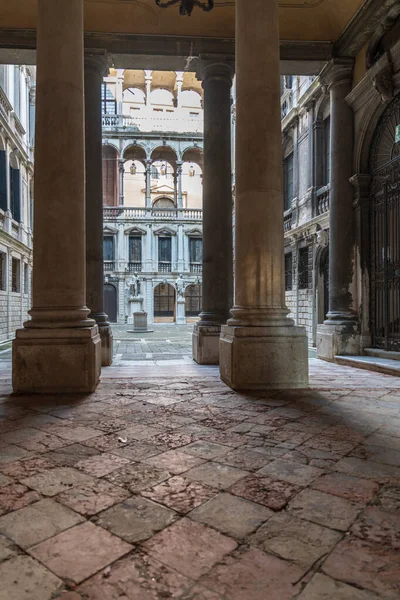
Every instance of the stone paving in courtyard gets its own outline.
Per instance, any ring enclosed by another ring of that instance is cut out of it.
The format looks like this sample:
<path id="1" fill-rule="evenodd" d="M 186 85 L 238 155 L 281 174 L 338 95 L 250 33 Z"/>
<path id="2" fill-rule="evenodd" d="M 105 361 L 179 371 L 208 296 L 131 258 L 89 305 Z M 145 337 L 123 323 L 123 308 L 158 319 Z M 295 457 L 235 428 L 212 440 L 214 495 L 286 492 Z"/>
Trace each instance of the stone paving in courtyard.
<path id="1" fill-rule="evenodd" d="M 147 369 L 152 376 L 121 380 L 118 368 L 107 370 L 96 393 L 86 397 L 8 397 L 10 384 L 7 373 L 0 382 L 0 543 L 0 600 L 291 600 L 394 600 L 400 598 L 400 379 L 312 361 L 312 390 L 249 395 L 233 393 L 214 376 L 175 376 L 172 367 L 168 377 L 155 377 L 156 369 Z"/>

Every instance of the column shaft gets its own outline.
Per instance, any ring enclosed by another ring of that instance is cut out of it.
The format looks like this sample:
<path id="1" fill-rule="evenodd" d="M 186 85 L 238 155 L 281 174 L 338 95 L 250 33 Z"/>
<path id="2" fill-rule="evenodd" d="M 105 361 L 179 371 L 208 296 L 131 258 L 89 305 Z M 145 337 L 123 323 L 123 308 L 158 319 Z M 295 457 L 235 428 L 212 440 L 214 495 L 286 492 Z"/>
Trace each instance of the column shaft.
<path id="1" fill-rule="evenodd" d="M 201 364 L 219 364 L 219 339 L 221 327 L 229 317 L 233 296 L 233 255 L 232 232 L 232 177 L 231 154 L 231 90 L 233 70 L 229 64 L 218 63 L 210 64 L 204 63 L 199 74 L 203 80 L 204 96 L 204 181 L 203 204 L 203 266 L 202 311 L 194 332 L 193 347 L 195 360 Z"/>
<path id="2" fill-rule="evenodd" d="M 120 206 L 124 206 L 124 181 L 125 163 L 123 159 L 118 160 L 119 172 L 119 202 Z"/>
<path id="3" fill-rule="evenodd" d="M 151 210 L 151 169 L 152 161 L 150 160 L 146 160 L 145 174 L 146 180 L 146 208 L 147 210 Z"/>
<path id="4" fill-rule="evenodd" d="M 104 311 L 104 270 L 103 247 L 103 215 L 102 140 L 101 99 L 101 87 L 103 76 L 108 72 L 107 57 L 103 54 L 90 53 L 85 57 L 85 123 L 86 197 L 86 261 L 87 268 L 86 289 L 87 303 L 91 312 L 90 316 L 98 323 L 102 344 L 102 366 L 109 366 L 112 362 L 112 335 L 108 318 Z"/>

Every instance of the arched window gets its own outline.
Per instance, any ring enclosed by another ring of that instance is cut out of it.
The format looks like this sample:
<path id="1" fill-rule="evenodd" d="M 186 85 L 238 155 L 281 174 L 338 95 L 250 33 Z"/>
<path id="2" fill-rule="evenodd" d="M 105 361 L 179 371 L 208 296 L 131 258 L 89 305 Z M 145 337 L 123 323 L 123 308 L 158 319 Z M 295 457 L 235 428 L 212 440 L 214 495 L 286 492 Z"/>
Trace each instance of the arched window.
<path id="1" fill-rule="evenodd" d="M 153 208 L 158 209 L 174 209 L 175 205 L 173 200 L 167 197 L 163 197 L 158 199 L 153 203 Z"/>
<path id="2" fill-rule="evenodd" d="M 191 317 L 197 317 L 202 309 L 202 285 L 191 285 L 187 287 L 185 294 L 185 308 L 186 316 Z"/>
<path id="3" fill-rule="evenodd" d="M 196 92 L 192 90 L 186 90 L 181 93 L 181 106 L 188 108 L 202 108 L 202 100 L 201 95 Z"/>
<path id="4" fill-rule="evenodd" d="M 165 89 L 160 88 L 152 91 L 151 94 L 151 104 L 159 105 L 164 106 L 174 106 L 174 101 L 173 94 L 169 91 Z"/>

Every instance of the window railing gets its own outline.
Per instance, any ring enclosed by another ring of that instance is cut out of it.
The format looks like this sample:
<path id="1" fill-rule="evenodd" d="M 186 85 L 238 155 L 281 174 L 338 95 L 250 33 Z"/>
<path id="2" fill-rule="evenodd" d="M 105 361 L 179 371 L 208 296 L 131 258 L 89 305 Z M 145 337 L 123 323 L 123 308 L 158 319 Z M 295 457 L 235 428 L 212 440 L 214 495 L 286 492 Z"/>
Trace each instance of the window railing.
<path id="1" fill-rule="evenodd" d="M 285 233 L 291 230 L 292 228 L 292 213 L 288 214 L 289 215 L 284 216 L 284 231 Z"/>
<path id="2" fill-rule="evenodd" d="M 104 263 L 104 270 L 107 271 L 115 271 L 115 261 L 109 261 L 105 260 Z"/>
<path id="3" fill-rule="evenodd" d="M 203 120 L 200 116 L 196 118 L 191 118 L 174 115 L 170 117 L 163 113 L 158 117 L 153 113 L 150 115 L 133 116 L 129 115 L 116 115 L 102 114 L 102 125 L 103 129 L 130 129 L 134 131 L 174 131 L 179 133 L 188 132 L 201 134 L 203 130 Z"/>
<path id="4" fill-rule="evenodd" d="M 128 268 L 129 272 L 133 273 L 137 273 L 142 272 L 142 262 L 129 262 L 128 264 Z"/>
<path id="5" fill-rule="evenodd" d="M 158 267 L 159 272 L 162 273 L 171 273 L 172 269 L 172 263 L 170 262 L 159 262 Z"/>
<path id="6" fill-rule="evenodd" d="M 329 183 L 328 185 L 318 190 L 316 194 L 316 212 L 317 216 L 321 215 L 329 211 L 330 205 L 330 188 Z"/>
<path id="7" fill-rule="evenodd" d="M 202 272 L 202 263 L 190 263 L 190 272 L 194 274 L 201 274 Z"/>

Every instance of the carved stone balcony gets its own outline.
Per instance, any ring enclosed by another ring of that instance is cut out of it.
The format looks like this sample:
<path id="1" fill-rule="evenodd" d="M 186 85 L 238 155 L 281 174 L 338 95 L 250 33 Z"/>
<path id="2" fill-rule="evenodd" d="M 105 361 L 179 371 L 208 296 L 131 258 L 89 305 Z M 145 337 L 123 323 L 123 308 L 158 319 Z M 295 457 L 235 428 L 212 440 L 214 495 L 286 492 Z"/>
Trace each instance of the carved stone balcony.
<path id="1" fill-rule="evenodd" d="M 330 203 L 330 186 L 328 185 L 319 189 L 316 194 L 316 215 L 318 216 L 323 214 L 329 211 Z"/>

